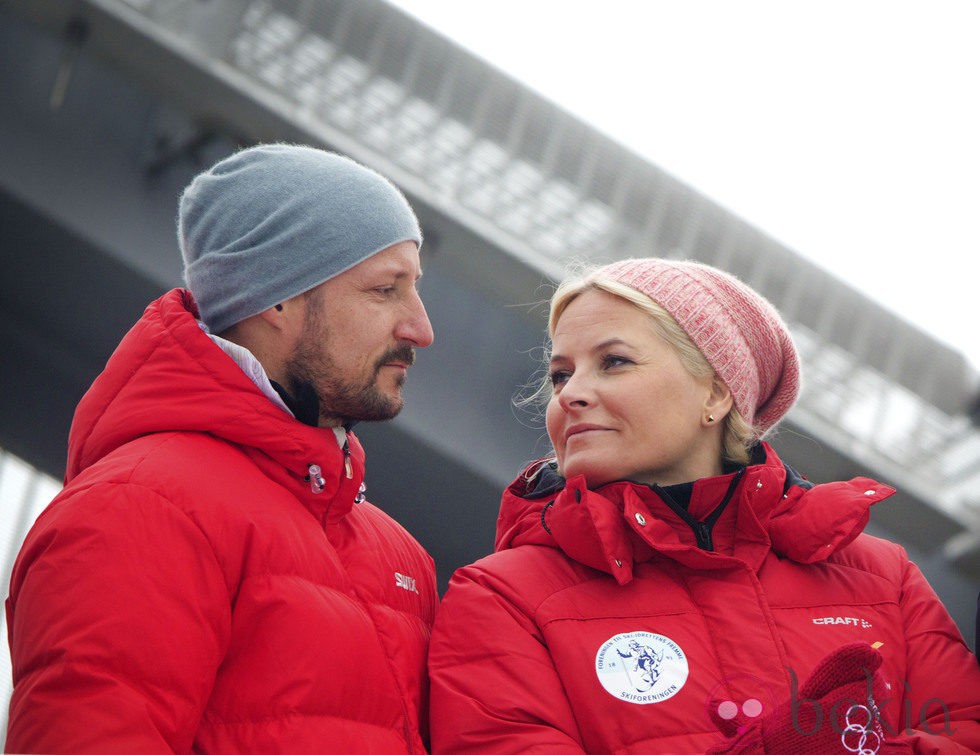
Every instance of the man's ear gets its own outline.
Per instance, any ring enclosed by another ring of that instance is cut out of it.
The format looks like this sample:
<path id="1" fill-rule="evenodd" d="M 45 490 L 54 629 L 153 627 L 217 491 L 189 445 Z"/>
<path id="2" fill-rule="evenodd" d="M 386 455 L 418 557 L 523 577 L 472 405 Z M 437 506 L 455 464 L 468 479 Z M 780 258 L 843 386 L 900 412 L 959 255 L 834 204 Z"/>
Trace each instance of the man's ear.
<path id="1" fill-rule="evenodd" d="M 301 324 L 306 312 L 306 294 L 302 293 L 274 305 L 258 313 L 255 317 L 259 318 L 266 324 L 276 330 L 288 329 L 298 319 Z"/>
<path id="2" fill-rule="evenodd" d="M 278 329 L 282 327 L 283 319 L 283 314 L 285 310 L 284 305 L 281 303 L 260 312 L 256 316 L 266 323 L 274 328 Z"/>

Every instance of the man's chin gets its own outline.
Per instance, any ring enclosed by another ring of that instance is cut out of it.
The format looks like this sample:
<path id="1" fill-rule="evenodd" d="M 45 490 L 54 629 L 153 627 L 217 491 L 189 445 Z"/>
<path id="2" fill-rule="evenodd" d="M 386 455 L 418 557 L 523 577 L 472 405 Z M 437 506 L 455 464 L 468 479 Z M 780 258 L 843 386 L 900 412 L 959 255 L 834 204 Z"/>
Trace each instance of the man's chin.
<path id="1" fill-rule="evenodd" d="M 404 401 L 400 393 L 396 397 L 392 397 L 388 404 L 385 419 L 392 419 L 398 415 L 402 410 L 404 406 Z"/>
<path id="2" fill-rule="evenodd" d="M 395 418 L 400 412 L 404 405 L 404 400 L 400 391 L 393 394 L 386 392 L 380 394 L 377 401 L 373 402 L 373 406 L 365 407 L 364 416 L 358 418 L 362 421 L 386 421 Z"/>

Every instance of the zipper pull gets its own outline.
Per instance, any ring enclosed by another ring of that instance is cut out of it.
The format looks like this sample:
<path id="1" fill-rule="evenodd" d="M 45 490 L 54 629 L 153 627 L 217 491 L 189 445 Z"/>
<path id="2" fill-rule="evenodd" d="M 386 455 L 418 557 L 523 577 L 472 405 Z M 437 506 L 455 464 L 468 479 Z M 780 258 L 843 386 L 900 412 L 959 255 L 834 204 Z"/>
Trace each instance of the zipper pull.
<path id="1" fill-rule="evenodd" d="M 344 457 L 344 467 L 347 480 L 348 479 L 352 479 L 353 475 L 353 469 L 350 454 L 349 442 L 345 440 L 343 447 Z"/>
<path id="2" fill-rule="evenodd" d="M 308 469 L 309 473 L 305 479 L 310 483 L 311 491 L 315 494 L 321 493 L 325 487 L 325 480 L 322 476 L 320 467 L 316 464 L 309 464 Z"/>
<path id="3" fill-rule="evenodd" d="M 697 522 L 695 533 L 698 547 L 703 550 L 708 551 L 713 551 L 713 544 L 711 534 L 711 527 L 704 522 Z"/>

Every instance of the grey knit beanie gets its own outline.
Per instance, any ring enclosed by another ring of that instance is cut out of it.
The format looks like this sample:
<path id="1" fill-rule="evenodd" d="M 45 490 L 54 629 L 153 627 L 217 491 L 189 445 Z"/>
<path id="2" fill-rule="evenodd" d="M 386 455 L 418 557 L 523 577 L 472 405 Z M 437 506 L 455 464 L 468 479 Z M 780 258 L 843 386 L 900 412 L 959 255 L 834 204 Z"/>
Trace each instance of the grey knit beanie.
<path id="1" fill-rule="evenodd" d="M 227 157 L 193 179 L 179 200 L 178 239 L 184 262 L 184 278 L 198 305 L 202 321 L 216 334 L 232 325 L 314 287 L 396 243 L 410 240 L 421 246 L 421 231 L 415 215 L 404 196 L 388 179 L 345 156 L 310 147 L 285 144 L 266 144 L 247 148 Z"/>

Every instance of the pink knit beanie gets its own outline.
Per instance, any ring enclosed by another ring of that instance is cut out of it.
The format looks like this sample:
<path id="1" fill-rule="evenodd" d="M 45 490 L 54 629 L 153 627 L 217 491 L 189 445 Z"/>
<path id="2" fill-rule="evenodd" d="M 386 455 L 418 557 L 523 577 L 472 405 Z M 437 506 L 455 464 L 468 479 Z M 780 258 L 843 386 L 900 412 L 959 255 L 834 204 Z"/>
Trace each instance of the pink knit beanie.
<path id="1" fill-rule="evenodd" d="M 798 356 L 790 333 L 776 309 L 764 298 L 732 275 L 702 263 L 651 258 L 621 260 L 601 268 L 589 277 L 611 279 L 645 294 L 667 311 L 688 335 L 732 393 L 735 406 L 746 421 L 762 435 L 784 416 L 796 400 L 800 387 L 800 368 Z"/>

